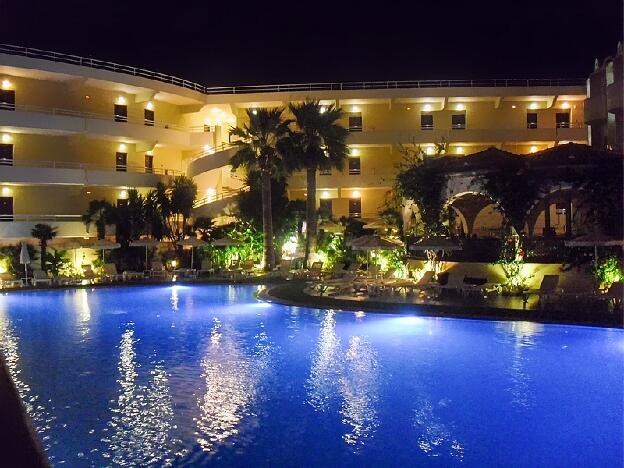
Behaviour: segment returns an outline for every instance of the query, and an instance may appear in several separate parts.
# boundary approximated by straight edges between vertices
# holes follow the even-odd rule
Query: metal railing
[[[8,159],[0,158],[0,170],[4,167],[30,167],[43,168],[66,169],[95,170],[118,172],[140,173],[169,176],[176,176],[184,174],[180,171],[166,168],[149,168],[139,165],[121,165],[114,163],[109,165],[68,161],[29,160],[13,159]]]
[[[391,81],[363,81],[308,83],[214,87],[210,87],[177,77],[145,69],[64,53],[7,44],[0,44],[0,53],[29,57],[121,73],[171,84],[208,95],[227,94],[240,94],[290,92],[335,91],[423,88],[444,88],[465,87],[469,88],[488,87],[522,87],[585,86],[586,78],[540,79],[490,79],[468,80],[413,80]]]
[[[193,207],[196,208],[221,200],[239,195],[240,193],[249,191],[249,186],[244,186],[239,189],[227,189],[213,195],[209,195],[205,197],[195,200]]]
[[[224,142],[214,147],[209,147],[211,148],[202,151],[192,156],[189,162],[192,162],[205,157],[213,155],[219,152],[234,148],[236,146],[232,144]]]
[[[66,215],[44,214],[0,214],[0,221],[9,222],[42,222],[40,221],[57,222],[67,221],[74,222],[82,222],[82,215]]]

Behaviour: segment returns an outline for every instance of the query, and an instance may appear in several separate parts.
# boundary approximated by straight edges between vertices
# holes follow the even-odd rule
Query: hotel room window
[[[349,157],[348,161],[349,167],[349,174],[352,175],[359,175],[361,172],[361,164],[360,157]]]
[[[13,165],[13,144],[8,144],[2,143],[4,144],[0,144],[0,165]]]
[[[155,119],[155,115],[154,110],[146,108],[145,110],[144,108],[144,125],[147,126],[154,126]]]
[[[116,152],[116,171],[121,172],[126,172],[127,170],[127,153],[120,152]]]
[[[152,155],[146,154],[145,157],[145,172],[148,173],[153,173],[153,162],[154,156]]]
[[[354,218],[360,218],[362,215],[362,209],[361,198],[353,198],[349,199],[349,217]]]
[[[569,128],[570,126],[570,113],[568,112],[557,112],[556,115],[556,128]]]
[[[0,110],[8,110],[15,111],[15,90],[0,90]]]
[[[0,197],[0,221],[13,221],[13,197]]]
[[[363,127],[362,115],[361,114],[350,115],[348,121],[348,130],[351,132],[361,132]]]
[[[465,113],[460,113],[462,114],[453,114],[452,117],[452,129],[465,129],[466,127],[466,117]]]
[[[527,115],[527,128],[529,129],[533,129],[538,128],[538,114],[534,112],[528,112]]]
[[[321,199],[320,201],[320,205],[319,210],[322,215],[329,217],[332,215],[332,200],[330,199]]]
[[[421,116],[421,130],[432,130],[434,127],[434,119],[433,114],[426,114],[422,113]]]
[[[331,175],[331,168],[321,168],[323,169],[319,169],[319,174],[323,176],[327,176]]]
[[[127,112],[127,105],[119,104],[115,104],[114,107],[114,120],[117,122],[126,122],[128,121]]]

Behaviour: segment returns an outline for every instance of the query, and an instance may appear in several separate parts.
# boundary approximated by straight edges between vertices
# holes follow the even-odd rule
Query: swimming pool
[[[152,286],[15,293],[0,296],[0,348],[53,464],[80,466],[168,464],[190,466],[212,463],[225,465],[324,466],[384,465],[389,466],[622,466],[623,428],[624,334],[622,330],[507,322],[431,318],[409,315],[338,312],[265,304],[254,299],[255,286],[164,285]]]

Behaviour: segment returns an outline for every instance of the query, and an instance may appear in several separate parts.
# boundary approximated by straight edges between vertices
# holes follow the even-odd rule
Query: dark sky
[[[114,1],[92,0],[0,0],[0,42],[54,50],[103,59],[173,74],[208,85],[258,84],[322,81],[552,77],[584,78],[591,71],[594,58],[613,54],[622,34],[622,0],[500,0],[476,1],[413,0],[404,4],[390,0],[359,1],[307,2],[295,0],[283,3],[257,1],[253,5],[225,0],[146,2],[139,0]]]

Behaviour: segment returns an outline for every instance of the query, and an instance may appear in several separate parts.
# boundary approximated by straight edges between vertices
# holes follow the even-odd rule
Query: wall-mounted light
[[[12,82],[7,79],[3,79],[1,83],[1,86],[2,90],[8,90],[12,89]]]
[[[428,112],[432,111],[432,107],[431,104],[425,104],[422,109],[424,112]]]
[[[208,187],[210,188],[207,188],[206,193],[208,200],[211,201],[216,197],[216,189],[212,187]]]
[[[517,106],[515,104],[511,106],[512,109],[516,109]]]
[[[432,146],[427,146],[425,151],[427,155],[433,155],[434,153],[434,147]]]
[[[146,155],[151,156],[153,156],[153,150],[148,150],[147,152],[146,150]]]
[[[320,113],[322,114],[326,112],[327,110],[326,106],[321,106],[319,110]]]
[[[356,113],[357,113],[361,112],[361,108],[358,106],[352,106],[351,112]]]
[[[125,153],[127,150],[127,146],[124,144],[119,144],[118,148],[118,152]]]
[[[3,197],[4,196],[10,196],[12,192],[12,190],[8,187],[2,187],[1,192]]]
[[[253,108],[255,109],[251,109],[253,110],[251,111],[253,115],[257,115],[257,111],[258,113],[257,109]]]
[[[456,154],[463,154],[464,152],[464,148],[461,146],[457,146],[456,149]]]
[[[411,109],[411,107],[410,106],[406,106],[405,110],[406,109],[408,111],[412,110]]]
[[[529,150],[530,153],[536,153],[538,150],[537,146],[531,146]]]
[[[561,106],[562,109],[568,109],[570,108],[570,104],[567,102],[563,102]]]
[[[538,104],[534,102],[532,102],[532,104],[531,102],[528,108],[533,110],[538,108]]]
[[[361,196],[361,192],[357,190],[353,190],[355,191],[352,191],[351,196],[353,198],[360,198]]]
[[[351,148],[350,151],[350,156],[356,157],[361,155],[359,154],[361,154],[359,149],[355,148]]]
[[[321,198],[324,199],[328,199],[330,198],[330,194],[329,191],[322,191],[321,194]]]
[[[121,96],[118,96],[115,101],[117,105],[126,105],[127,102],[125,97]]]
[[[146,109],[150,111],[153,111],[154,109],[154,105],[152,101],[148,101],[146,105]]]
[[[455,106],[455,110],[458,111],[464,111],[465,109],[465,105],[463,104],[458,104]]]
[[[127,190],[121,190],[119,193],[119,198],[122,199],[126,199],[128,197],[128,193]]]
[[[2,134],[1,138],[1,142],[4,144],[10,144],[12,141],[12,136],[9,134]]]

